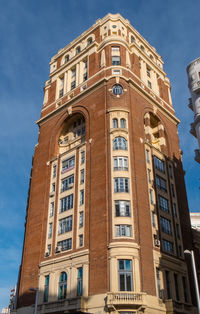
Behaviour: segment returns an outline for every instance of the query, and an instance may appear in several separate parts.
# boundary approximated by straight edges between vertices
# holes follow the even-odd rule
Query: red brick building
[[[38,302],[37,313],[119,313],[124,314],[143,313],[193,313],[194,310],[187,267],[184,255],[184,249],[191,249],[192,238],[177,129],[179,121],[175,115],[170,96],[170,83],[163,69],[163,61],[154,48],[121,16],[108,14],[55,55],[50,61],[50,76],[44,87],[44,101],[40,119],[37,121],[39,128],[39,138],[34,154],[27,210],[25,236],[21,269],[18,290],[18,304],[17,313],[34,313],[35,292],[29,288],[38,289]]]

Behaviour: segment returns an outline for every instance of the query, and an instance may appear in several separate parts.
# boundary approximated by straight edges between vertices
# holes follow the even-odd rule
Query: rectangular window
[[[133,291],[133,284],[132,267],[132,261],[130,260],[118,260],[118,267],[119,285],[119,291]]]
[[[66,160],[62,161],[62,169],[61,173],[64,173],[74,168],[75,164],[75,156],[72,157]]]
[[[156,227],[155,214],[155,212],[152,212],[152,226],[155,227]]]
[[[150,200],[150,201],[153,206],[154,203],[153,190],[151,189],[149,190]]]
[[[49,223],[49,227],[48,236],[49,240],[52,236],[52,223]]]
[[[63,96],[64,94],[64,77],[62,77],[60,78],[59,87],[59,98]]]
[[[159,189],[165,192],[167,192],[167,183],[165,179],[161,178],[161,177],[156,175],[156,184]]]
[[[54,214],[54,202],[51,202],[50,207],[50,216],[51,218]]]
[[[173,208],[174,216],[177,217],[177,212],[176,203],[173,203]]]
[[[75,80],[71,82],[71,90],[73,90],[76,86],[76,81]]]
[[[81,267],[77,269],[77,296],[82,296],[83,284],[83,268]]]
[[[84,219],[83,211],[82,210],[79,214],[79,228],[83,227],[83,223]]]
[[[51,252],[51,244],[48,244],[47,248],[47,252],[50,256]]]
[[[82,169],[80,173],[80,184],[83,184],[84,182],[84,169]]]
[[[87,69],[88,67],[88,60],[87,59],[83,61],[84,63],[84,69]]]
[[[43,302],[48,302],[49,288],[49,275],[48,275],[46,276],[45,276],[44,291]]]
[[[88,78],[88,73],[86,71],[83,75],[83,81],[86,81]]]
[[[83,234],[79,235],[79,247],[82,247],[83,245]]]
[[[62,241],[59,241],[57,244],[58,247],[62,247],[61,248],[62,251],[69,250],[72,248],[72,238],[67,239]]]
[[[175,197],[175,193],[174,186],[175,185],[171,184],[171,188],[172,196]]]
[[[172,234],[171,223],[171,221],[161,216],[160,218],[161,228],[162,232],[166,233],[170,235]]]
[[[147,76],[150,78],[151,76],[151,69],[148,67],[146,67]]]
[[[176,296],[176,300],[179,301],[180,300],[179,293],[178,277],[178,275],[176,274],[174,274],[174,280],[175,286]]]
[[[151,183],[151,169],[147,169],[148,178],[148,182]]]
[[[168,213],[169,211],[169,205],[168,200],[160,195],[158,195],[159,207],[161,210]]]
[[[180,225],[176,224],[176,234],[178,239],[180,239],[180,231],[179,226]]]
[[[172,170],[172,166],[170,164],[168,168],[169,170],[169,175],[171,179],[173,177]]]
[[[173,253],[174,252],[173,243],[169,241],[165,240],[162,241],[163,247],[163,251],[170,253]]]
[[[128,157],[114,157],[114,170],[119,171],[128,171]]]
[[[120,65],[120,56],[112,56],[112,65]]]
[[[59,220],[59,225],[58,234],[62,234],[68,232],[72,230],[72,215],[70,216]]]
[[[61,185],[61,192],[65,191],[73,187],[74,183],[74,175],[70,175],[72,176],[69,176],[66,178],[62,180]]]
[[[52,192],[55,192],[55,183],[53,183],[52,186]]]
[[[148,86],[151,90],[152,88],[152,84],[148,79]]]
[[[160,275],[160,271],[157,267],[156,270],[156,274],[157,284],[158,296],[161,300],[162,299],[162,295],[161,282]]]
[[[154,157],[154,165],[156,169],[164,173],[165,173],[165,168],[164,161],[155,156]]]
[[[60,200],[60,212],[63,212],[68,210],[72,208],[73,208],[73,194],[69,195],[65,197]]]
[[[56,167],[56,165],[53,165],[53,178],[57,177],[56,176],[57,165]]]
[[[171,293],[170,280],[170,276],[169,271],[165,271],[165,275],[166,285],[167,295],[167,299],[171,299]]]
[[[128,194],[129,190],[129,179],[127,178],[114,178],[114,191],[115,193],[120,192],[127,192]]]
[[[187,286],[186,281],[186,277],[182,276],[183,291],[184,293],[184,301],[187,302],[188,302]]]
[[[76,77],[76,68],[73,68],[71,71],[71,77],[74,78]]]
[[[132,233],[132,229],[131,225],[115,225],[115,236],[118,237],[131,237]]]
[[[80,205],[83,205],[84,203],[84,190],[81,190],[80,193]]]
[[[81,151],[81,164],[84,164],[85,160],[85,151]]]
[[[150,154],[149,150],[146,150],[146,159],[147,163],[150,163]]]
[[[115,201],[115,216],[118,217],[129,217],[131,216],[130,209],[130,201],[117,200],[119,201]]]

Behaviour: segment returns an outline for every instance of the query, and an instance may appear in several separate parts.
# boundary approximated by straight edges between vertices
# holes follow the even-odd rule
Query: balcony
[[[195,152],[195,159],[194,157],[195,161],[197,161],[199,164],[200,162],[200,150],[198,149],[196,149]]]
[[[87,299],[83,297],[75,297],[77,298],[72,298],[63,300],[59,300],[52,302],[45,303],[38,305],[37,309],[37,313],[39,314],[54,313],[60,313],[60,312],[64,313],[65,311],[74,313],[83,311],[84,312],[86,307],[87,301]]]
[[[144,293],[123,292],[111,293],[110,291],[107,295],[107,306],[109,310],[117,308],[122,308],[120,307],[127,308],[125,307],[129,308],[138,309],[138,308],[142,309],[146,308],[146,304],[145,299],[146,294]]]

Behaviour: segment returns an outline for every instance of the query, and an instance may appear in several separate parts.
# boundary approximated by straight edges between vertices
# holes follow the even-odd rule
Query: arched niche
[[[85,126],[85,119],[83,115],[79,113],[77,113],[67,118],[63,123],[60,134],[58,139],[59,153],[62,153],[75,147],[79,145],[84,142],[85,142],[85,135],[86,131]]]

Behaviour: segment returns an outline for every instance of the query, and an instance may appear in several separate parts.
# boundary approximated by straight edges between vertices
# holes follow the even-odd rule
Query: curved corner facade
[[[194,113],[194,121],[191,125],[191,131],[190,129],[191,134],[195,136],[197,138],[198,142],[199,148],[195,150],[195,159],[199,164],[200,162],[200,58],[193,60],[187,67],[188,81],[188,86],[191,94],[191,98],[189,98],[189,107]]]
[[[191,243],[190,223],[186,196],[177,129],[178,120],[175,116],[171,101],[170,83],[163,69],[163,61],[154,48],[121,16],[108,14],[54,56],[50,63],[50,76],[44,87],[44,101],[40,119],[37,122],[40,130],[38,143],[35,148],[29,196],[24,244],[20,278],[18,286],[18,305],[16,313],[33,313],[36,293],[38,295],[37,313],[118,313],[122,314],[147,313],[194,313],[193,299],[190,293],[190,279],[183,253],[185,248],[190,249]],[[35,292],[29,288],[36,288]]]

